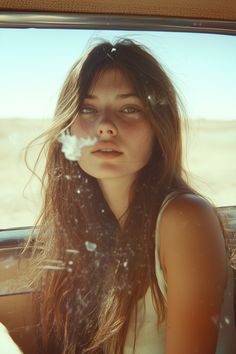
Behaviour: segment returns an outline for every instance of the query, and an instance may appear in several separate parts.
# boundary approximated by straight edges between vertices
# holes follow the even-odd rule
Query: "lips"
[[[122,153],[117,146],[111,143],[99,143],[95,145],[92,151],[92,153],[100,152],[109,153],[117,153],[121,154]]]

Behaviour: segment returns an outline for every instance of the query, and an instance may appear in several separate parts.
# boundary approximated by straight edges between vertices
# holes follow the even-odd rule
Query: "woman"
[[[44,176],[45,197],[41,215],[37,224],[37,236],[32,264],[34,283],[39,288],[34,300],[41,305],[38,312],[40,345],[39,353],[56,354],[102,353],[117,354],[191,354],[233,353],[233,321],[231,285],[225,243],[222,228],[213,207],[190,187],[186,181],[182,165],[181,127],[180,116],[174,87],[156,59],[144,48],[129,40],[120,40],[115,45],[105,42],[98,45],[72,67],[60,94],[53,127],[47,133],[47,158]],[[82,139],[96,139],[82,148],[77,161],[66,158],[62,152],[63,132]]]

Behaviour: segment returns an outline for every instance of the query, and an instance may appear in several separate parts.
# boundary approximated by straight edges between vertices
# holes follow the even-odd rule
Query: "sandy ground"
[[[189,179],[193,186],[198,189],[201,193],[210,198],[217,206],[230,205],[236,205],[236,121],[215,121],[200,120],[196,121],[189,121],[189,130],[184,149],[185,165],[189,175]],[[35,178],[26,186],[27,182],[30,178],[30,174],[25,165],[24,160],[24,149],[28,142],[41,133],[49,123],[44,120],[27,120],[21,119],[3,120],[0,120],[0,159],[1,163],[0,186],[0,228],[6,228],[32,225],[39,212],[40,204],[39,184]],[[34,161],[39,149],[37,147],[32,153],[30,157],[31,164]]]

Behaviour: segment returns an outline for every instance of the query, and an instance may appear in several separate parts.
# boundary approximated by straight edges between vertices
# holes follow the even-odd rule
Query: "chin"
[[[99,180],[101,180],[112,179],[125,177],[128,174],[126,173],[116,173],[109,171],[110,172],[106,171],[102,172],[103,171],[97,172],[93,172],[86,170],[88,171],[85,171],[87,174]]]
[[[112,167],[102,168],[93,169],[91,168],[87,168],[84,166],[80,165],[81,169],[89,175],[97,179],[102,180],[120,178],[127,176],[127,177],[132,175],[132,176],[136,175],[136,171],[133,171],[121,170],[117,168]]]
[[[79,161],[80,168],[86,173],[92,177],[93,177],[99,180],[127,178],[135,178],[140,170],[143,168],[143,164],[137,164],[136,166],[132,166],[134,168],[130,168],[131,166],[126,166],[116,165],[112,163],[105,163],[97,165],[96,163],[88,163],[88,161]]]

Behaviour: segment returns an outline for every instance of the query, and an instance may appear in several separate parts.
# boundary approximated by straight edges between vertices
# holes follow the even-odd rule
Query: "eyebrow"
[[[125,93],[127,94],[123,93],[125,94],[119,94],[115,97],[122,99],[133,97],[138,98],[140,97],[135,93]],[[99,97],[95,95],[93,95],[89,94],[85,96],[85,99],[98,99]]]

